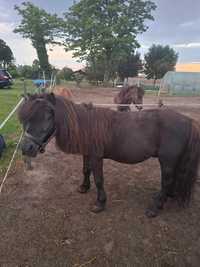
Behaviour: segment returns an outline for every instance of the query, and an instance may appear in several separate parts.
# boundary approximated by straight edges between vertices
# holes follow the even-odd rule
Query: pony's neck
[[[60,149],[65,152],[74,154],[79,153],[83,153],[83,145],[84,137],[83,139],[84,129],[84,124],[87,128],[87,125],[85,125],[85,117],[83,113],[85,113],[83,108],[81,106],[74,103],[70,100],[66,100],[66,99],[60,96],[58,98],[57,96],[56,111],[55,117],[57,133],[56,134],[56,142]]]
[[[99,108],[95,108],[90,105],[79,105],[75,104],[71,101],[67,100],[63,100],[63,98],[58,98],[56,106],[56,116],[55,116],[57,132],[56,136],[56,140],[57,144],[61,150],[67,153],[74,153],[83,154],[87,155],[91,153],[99,154],[103,155],[104,147],[108,141],[112,138],[112,115],[114,111],[107,109]]]

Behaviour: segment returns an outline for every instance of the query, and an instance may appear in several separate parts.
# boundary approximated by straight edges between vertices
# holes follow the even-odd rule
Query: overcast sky
[[[139,36],[138,39],[141,45],[139,52],[143,55],[153,43],[173,46],[176,51],[179,52],[179,63],[200,63],[200,0],[156,0],[154,1],[157,5],[157,8],[154,14],[155,21],[148,23],[149,27],[148,31]],[[18,24],[20,20],[13,8],[15,4],[19,5],[23,0],[0,0],[0,38],[6,41],[13,51],[18,64],[31,64],[36,57],[36,54],[29,41],[21,38],[20,35],[12,33],[13,28]],[[58,67],[69,66],[75,69],[79,68],[81,65],[74,60],[71,53],[66,54],[61,48],[56,48],[53,52],[49,52],[51,65],[52,64]],[[61,15],[73,2],[73,0],[31,0],[34,4],[43,8],[51,12],[56,12]]]

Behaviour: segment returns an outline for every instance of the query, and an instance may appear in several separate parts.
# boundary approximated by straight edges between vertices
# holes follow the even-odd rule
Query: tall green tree
[[[66,23],[65,29],[66,39],[66,50],[74,50],[74,56],[86,60],[94,55],[104,58],[105,64],[104,81],[107,82],[110,78],[112,71],[112,63],[116,57],[119,58],[134,52],[135,48],[139,47],[138,41],[136,40],[137,34],[144,32],[148,28],[145,24],[145,20],[153,20],[152,11],[157,7],[152,1],[140,0],[80,0],[77,4],[76,1],[65,15]]]
[[[101,58],[95,57],[94,56],[90,58],[92,59],[88,59],[87,64],[85,69],[86,75],[87,80],[91,83],[95,83],[97,86],[99,81],[103,82],[102,81],[104,80],[105,64],[104,60],[100,57]]]
[[[73,70],[70,68],[66,66],[67,67],[62,68],[62,70],[58,71],[57,77],[61,78],[60,79],[68,81],[73,80]]]
[[[0,67],[4,68],[8,68],[12,63],[14,59],[13,53],[9,46],[8,46],[4,40],[0,39]]]
[[[57,37],[60,37],[61,31],[60,31],[62,23],[62,19],[55,14],[51,14],[47,13],[44,9],[41,9],[30,2],[24,2],[19,6],[15,6],[15,9],[22,18],[20,25],[14,30],[15,33],[19,33],[24,37],[22,38],[27,38],[31,40],[33,46],[36,50],[40,65],[41,69],[47,73],[47,75],[50,74],[51,69],[48,58],[47,49],[47,44],[58,44]]]
[[[36,77],[33,77],[33,70],[32,66],[28,65],[22,65],[18,66],[18,71],[20,76],[27,79],[32,79]]]
[[[154,79],[154,83],[155,85],[157,79],[161,79],[165,74],[166,72],[175,70],[174,69],[178,59],[178,53],[172,48],[171,48],[167,45],[168,46],[157,45],[153,44],[149,49],[149,50],[145,56],[145,69],[144,71],[147,76],[148,79]]]
[[[125,80],[123,79],[130,77],[134,77],[138,75],[139,70],[143,69],[142,68],[142,63],[139,52],[135,54],[132,54],[120,60],[118,67],[118,74],[121,80]]]

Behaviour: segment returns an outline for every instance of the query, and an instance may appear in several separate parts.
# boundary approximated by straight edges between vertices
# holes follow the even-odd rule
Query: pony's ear
[[[48,93],[46,98],[51,104],[56,105],[56,99],[54,93],[50,93],[49,95]]]

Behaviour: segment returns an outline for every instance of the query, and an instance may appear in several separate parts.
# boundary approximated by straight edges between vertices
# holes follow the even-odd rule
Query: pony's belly
[[[132,158],[127,158],[123,157],[122,159],[122,157],[114,158],[108,158],[111,159],[117,162],[128,164],[136,164],[144,161],[150,158],[151,156],[146,157],[148,156],[144,157],[135,159],[137,158],[133,159],[135,158],[130,159]]]
[[[111,146],[109,150],[105,153],[107,156],[107,158],[123,163],[133,164],[145,161],[151,157],[156,157],[157,155],[157,148],[156,143],[152,142],[151,139],[143,138],[140,134],[142,141],[138,138],[135,137],[133,138],[122,139],[121,143],[117,142]]]
[[[150,157],[154,157],[157,155],[151,151],[128,151],[125,152],[121,151],[120,152],[114,151],[116,152],[111,155],[108,155],[105,157],[121,163],[131,164],[135,164],[141,162],[142,162],[150,158]]]

